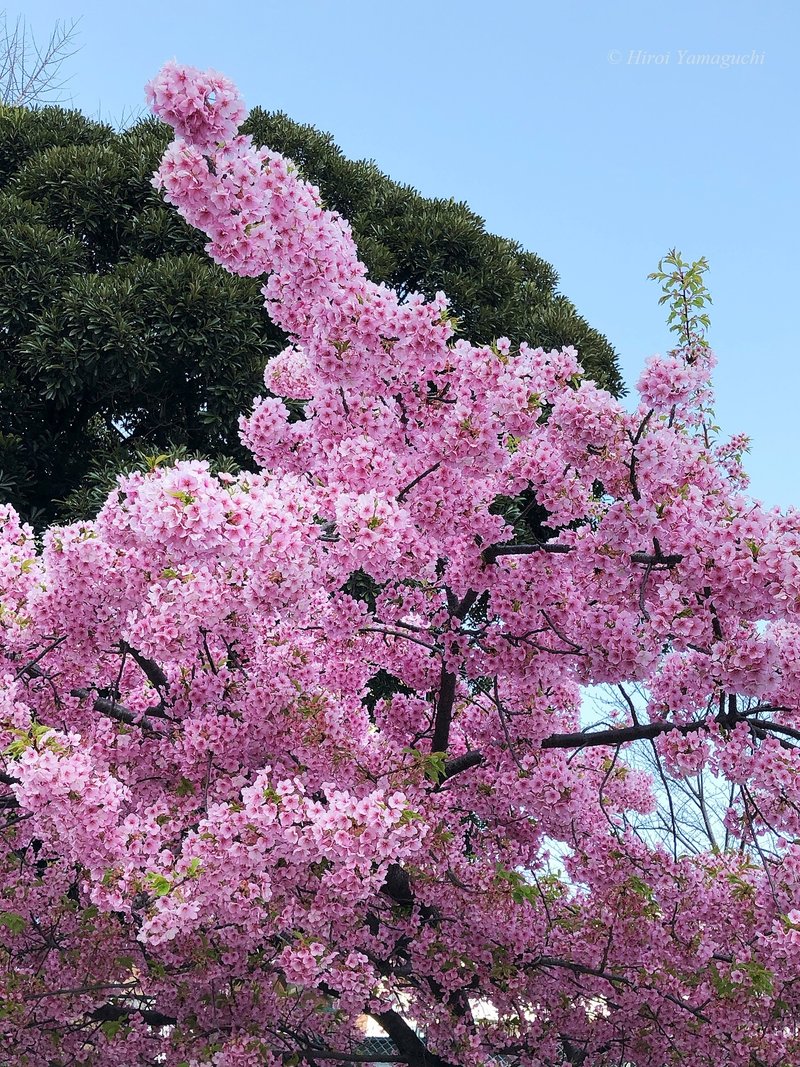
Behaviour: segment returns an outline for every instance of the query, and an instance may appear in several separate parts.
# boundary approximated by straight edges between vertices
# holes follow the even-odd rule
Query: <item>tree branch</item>
[[[449,736],[457,681],[455,673],[448,671],[443,660],[437,699],[432,742],[432,752],[445,752],[449,743]],[[452,617],[462,623],[478,598],[478,594],[471,589],[460,603],[448,589],[447,595]]]
[[[144,656],[125,641],[124,640],[119,643],[122,651],[130,655],[156,689],[160,690],[169,688],[169,682],[167,677],[162,668],[154,661]]]
[[[400,1015],[393,1011],[384,1011],[370,1014],[388,1034],[409,1067],[458,1067],[443,1059],[429,1050],[426,1044]]]
[[[455,673],[448,671],[443,662],[438,693],[433,735],[431,746],[433,752],[445,752],[448,746],[450,729],[452,720],[452,711],[454,704],[457,679]]]
[[[92,1012],[90,1018],[97,1021],[122,1021],[136,1015],[140,1016],[147,1025],[157,1027],[175,1026],[179,1022],[176,1017],[166,1015],[156,1010],[126,1005],[106,1004]]]
[[[575,546],[566,544],[554,543],[549,542],[545,543],[534,542],[529,544],[498,544],[490,546],[482,552],[482,559],[487,564],[493,564],[499,556],[528,555],[540,552],[555,554],[568,554],[575,550]],[[680,563],[683,558],[683,554],[664,554],[659,551],[653,553],[638,551],[631,554],[630,561],[636,564],[643,564],[652,567],[660,566],[666,568],[670,568]]]
[[[440,462],[437,462],[417,476],[400,491],[397,497],[398,503],[403,503],[406,497],[411,490],[426,477],[430,474],[435,472],[440,466]]]
[[[527,544],[499,544],[493,545],[484,550],[481,555],[485,564],[493,564],[499,556],[520,555],[527,555],[542,552],[556,554],[566,554],[574,551],[574,546],[565,544],[538,542]]]
[[[111,699],[97,696],[94,701],[93,706],[94,710],[126,725],[137,726],[149,733],[156,736],[164,736],[161,732],[156,729],[153,721],[145,714],[138,714]],[[84,700],[92,696],[91,690],[83,688],[77,688],[70,691],[71,696]]]
[[[709,720],[703,720],[682,724],[666,721],[655,722],[591,732],[578,732],[554,734],[541,741],[542,749],[574,749],[599,746],[615,746],[639,740],[650,739],[672,731],[685,735],[709,729]],[[752,721],[755,709],[745,712],[732,710],[719,712],[712,720],[722,727],[729,728],[746,721],[752,733],[761,738],[767,737],[770,729],[800,739],[800,732],[780,724],[762,720]],[[781,743],[791,748],[786,741]]]
[[[442,781],[446,781],[471,768],[480,765],[485,761],[485,756],[479,751],[473,750],[446,761],[444,765],[444,776]]]

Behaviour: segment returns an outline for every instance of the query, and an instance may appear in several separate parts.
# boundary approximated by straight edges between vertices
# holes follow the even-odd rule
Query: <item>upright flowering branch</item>
[[[215,476],[199,461],[123,476],[95,520],[47,531],[42,547],[9,507],[0,509],[0,950],[3,954],[1,1032],[8,1063],[163,1063],[236,1067],[364,1063],[363,1019],[372,1016],[393,1042],[388,1060],[418,1067],[532,1067],[700,1064],[776,1067],[800,1060],[800,785],[800,513],[765,509],[745,496],[741,437],[717,446],[707,427],[713,358],[702,333],[702,265],[667,259],[661,278],[680,307],[681,347],[647,361],[633,411],[583,378],[576,352],[456,341],[445,295],[404,297],[369,280],[347,225],[285,159],[236,133],[246,111],[233,85],[220,75],[169,64],[147,88],[153,110],[177,131],[154,181],[187,220],[207,233],[209,254],[231,271],[264,278],[265,306],[291,342],[265,369],[265,394],[240,421],[255,471]],[[726,822],[735,850],[671,856],[635,829],[661,800],[649,777],[626,762],[631,744],[654,744],[661,769],[677,777],[708,769],[732,790]],[[636,682],[647,706],[623,699],[604,723],[581,720],[582,687]],[[546,513],[546,525],[524,541],[498,510],[524,492]]]

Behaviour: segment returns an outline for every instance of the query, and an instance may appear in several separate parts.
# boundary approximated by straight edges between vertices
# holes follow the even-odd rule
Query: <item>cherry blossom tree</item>
[[[0,951],[3,955],[1,1029],[8,1064],[317,1065],[368,1062],[360,1025],[371,1016],[393,1040],[391,1061],[420,1067],[718,1064],[776,1067],[800,1061],[800,790],[795,752],[800,736],[800,513],[765,508],[747,496],[740,437],[721,443],[710,418],[712,354],[704,340],[702,268],[674,257],[660,270],[680,344],[646,362],[633,411],[583,377],[577,353],[455,341],[446,297],[403,296],[368,279],[345,221],[327,209],[289,161],[236,133],[246,110],[228,79],[169,63],[147,89],[152,107],[177,133],[154,180],[184,217],[209,235],[208,253],[231,272],[265,278],[265,307],[293,343],[266,368],[265,395],[240,422],[256,471],[216,477],[199,461],[124,476],[94,521],[49,529],[40,545],[8,506],[0,511],[1,745]],[[627,754],[638,741],[652,744],[664,769],[677,779],[704,770],[731,788],[728,849],[667,849],[636,826],[664,796]],[[581,719],[581,690],[604,683],[623,687],[610,723],[587,728]],[[529,493],[546,513],[541,535],[523,541],[498,504]]]

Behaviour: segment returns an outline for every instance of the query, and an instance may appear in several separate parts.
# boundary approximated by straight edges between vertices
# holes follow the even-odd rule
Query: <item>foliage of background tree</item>
[[[204,454],[224,468],[248,461],[238,439],[237,416],[260,390],[264,362],[284,346],[284,336],[263,314],[258,280],[230,276],[203,255],[203,239],[165,206],[149,181],[170,136],[165,127],[148,120],[121,132],[67,109],[0,108],[0,494],[36,521],[92,514],[117,471],[142,464],[148,454]],[[325,202],[349,218],[371,276],[405,292],[446,290],[464,335],[484,342],[503,335],[545,346],[576,345],[589,374],[615,394],[622,390],[615,351],[557,289],[558,277],[553,267],[513,241],[487,233],[482,220],[462,202],[429,199],[383,175],[373,163],[348,161],[329,136],[280,114],[255,110],[246,131],[297,161],[308,178],[320,186]]]

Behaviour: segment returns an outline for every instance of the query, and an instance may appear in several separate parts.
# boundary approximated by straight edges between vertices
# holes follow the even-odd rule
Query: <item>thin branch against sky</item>
[[[62,102],[71,75],[64,73],[64,64],[80,50],[76,43],[78,20],[56,20],[46,40],[38,39],[22,15],[11,21],[5,11],[0,16],[0,100],[5,105],[19,107],[40,106]]]

